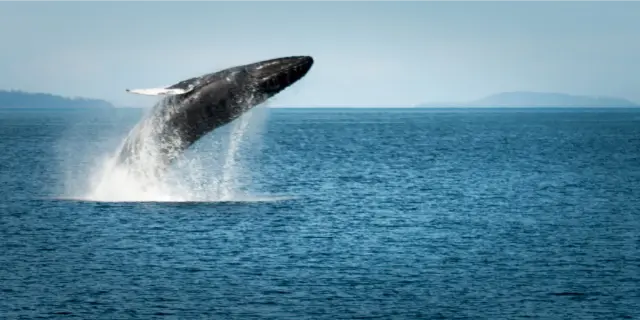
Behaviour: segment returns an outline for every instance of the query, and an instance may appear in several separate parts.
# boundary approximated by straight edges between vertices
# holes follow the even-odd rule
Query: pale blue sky
[[[430,101],[468,101],[501,91],[526,90],[623,97],[640,102],[640,2],[602,2],[290,2],[102,2],[18,3],[0,2],[0,88],[102,98],[124,105],[151,105],[155,98],[134,96],[124,92],[124,88],[143,88],[170,84],[186,78],[240,64],[287,55],[312,55],[317,62],[306,78],[278,96],[271,105],[317,106],[322,105],[401,106]]]

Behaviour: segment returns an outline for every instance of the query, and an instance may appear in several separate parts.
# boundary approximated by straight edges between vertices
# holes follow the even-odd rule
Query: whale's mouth
[[[263,61],[246,66],[246,70],[255,81],[258,88],[263,92],[269,94],[275,94],[296,82],[307,74],[314,62],[313,58],[309,56],[294,56]]]

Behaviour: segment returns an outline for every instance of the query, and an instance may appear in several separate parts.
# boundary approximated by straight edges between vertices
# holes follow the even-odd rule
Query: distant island
[[[583,96],[558,93],[534,92],[518,91],[520,92],[507,92],[495,94],[478,100],[464,103],[431,103],[421,104],[415,107],[640,107],[638,104],[625,99],[612,97],[601,97]]]
[[[80,98],[69,98],[46,93],[32,93],[14,90],[9,91],[5,90],[0,90],[0,108],[37,108],[58,109],[79,108],[102,109],[115,107],[110,102],[98,99]]]

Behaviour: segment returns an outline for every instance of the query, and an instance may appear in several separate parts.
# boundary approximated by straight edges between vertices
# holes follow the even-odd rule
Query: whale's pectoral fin
[[[177,88],[173,86],[168,87],[157,88],[139,89],[126,89],[126,92],[143,95],[159,96],[160,95],[178,95],[187,93],[193,90],[194,86],[190,86],[183,88]]]

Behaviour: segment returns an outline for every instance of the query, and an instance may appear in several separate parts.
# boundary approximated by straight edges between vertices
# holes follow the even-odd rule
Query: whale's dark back
[[[166,124],[166,129],[179,132],[180,138],[184,143],[184,149],[208,133],[233,121],[247,111],[266,100],[270,96],[259,91],[246,71],[239,70],[232,72],[225,72],[215,75],[215,79],[200,88],[184,95],[168,97],[158,107],[158,112],[164,114],[173,112]],[[165,132],[166,136],[171,133]]]

